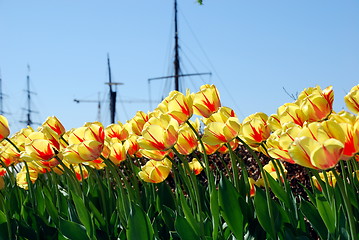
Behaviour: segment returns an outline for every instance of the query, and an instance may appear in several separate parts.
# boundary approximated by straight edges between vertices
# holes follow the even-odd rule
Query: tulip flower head
[[[219,93],[217,89],[214,85],[209,85],[207,84],[200,87],[200,91],[194,94],[193,101],[193,110],[195,114],[208,118],[209,117],[218,110],[221,105]]]
[[[10,132],[10,131],[7,118],[2,115],[0,115],[0,141],[2,141],[4,139],[9,136]]]
[[[146,182],[155,183],[159,183],[164,181],[168,176],[170,172],[172,167],[172,163],[168,160],[166,159],[161,161],[149,160],[145,165],[141,167],[141,171],[138,174],[141,179]]]
[[[300,107],[309,122],[321,121],[329,117],[332,111],[333,104],[334,98],[334,93],[331,86],[330,86],[323,90],[318,86],[314,88],[308,88],[302,91],[302,93],[298,97],[297,103]]]
[[[270,135],[270,129],[267,123],[268,117],[266,114],[262,113],[256,113],[249,116],[243,120],[242,126],[240,134],[240,138],[250,146],[255,148],[261,145],[261,143],[265,141]]]
[[[188,163],[190,170],[193,171],[194,174],[197,175],[201,173],[203,169],[202,165],[200,163],[197,159],[198,158],[193,158],[191,162]]]
[[[171,97],[167,100],[167,112],[165,112],[178,121],[179,126],[180,125],[185,122],[192,117],[193,113],[193,97],[188,90],[186,95],[184,95],[180,92],[176,91],[172,91],[169,96]]]
[[[42,126],[46,126],[53,130],[59,136],[60,136],[65,133],[65,129],[64,127],[57,117],[53,116],[52,117],[48,117],[42,125]]]
[[[125,126],[121,123],[119,122],[116,124],[112,124],[106,127],[105,129],[105,133],[107,137],[112,138],[116,138],[122,141],[126,140],[126,139],[129,135],[129,133]]]
[[[323,172],[321,172],[319,173],[320,181],[326,182],[327,180],[330,187],[335,187],[337,180],[333,173],[334,172],[328,171],[326,173],[326,178]],[[322,188],[320,184],[319,183],[318,179],[314,176],[311,177],[313,178],[311,178],[314,185],[319,191],[322,191]]]
[[[346,105],[350,111],[356,114],[359,114],[359,85],[355,85],[350,91],[344,98]]]
[[[0,168],[0,176],[3,177],[6,173],[6,169],[1,167]]]

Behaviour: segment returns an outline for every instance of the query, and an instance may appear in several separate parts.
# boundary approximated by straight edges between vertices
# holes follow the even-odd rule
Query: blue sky
[[[102,102],[101,120],[105,125],[109,125],[108,105],[105,101],[108,88],[104,83],[108,81],[106,57],[110,53],[113,81],[125,83],[117,87],[119,98],[133,103],[117,103],[117,120],[124,122],[132,117],[137,110],[150,111],[155,107],[155,103],[150,104],[148,79],[171,74],[173,39],[173,0],[133,1],[112,0],[102,1],[44,1],[10,1],[0,0],[0,66],[4,96],[3,105],[13,133],[25,126],[17,121],[25,119],[26,95],[24,91],[26,87],[27,64],[30,64],[31,89],[38,94],[32,96],[32,107],[40,113],[32,115],[33,121],[42,122],[49,116],[56,115],[67,129],[80,126],[85,122],[98,120],[97,102],[74,103],[73,99],[91,100],[98,101],[99,95]],[[328,1],[318,0],[285,1],[281,0],[265,1],[261,0],[251,1],[230,0],[226,1],[205,1],[203,6],[198,5],[195,0],[178,0],[179,33],[183,73],[212,72],[212,76],[184,79],[184,86],[194,92],[204,83],[216,84],[220,92],[223,105],[233,108],[240,119],[256,112],[274,113],[279,106],[292,100],[284,90],[293,95],[308,87],[333,85],[335,94],[334,108],[338,111],[345,108],[343,97],[353,85],[359,84],[359,2],[355,0]],[[164,81],[157,81],[150,84],[151,101],[159,100],[163,94]]]

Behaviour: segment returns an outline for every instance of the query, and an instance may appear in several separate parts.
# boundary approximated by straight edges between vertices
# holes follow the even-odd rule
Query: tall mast
[[[174,3],[174,13],[175,35],[174,33],[175,39],[175,44],[174,48],[175,52],[174,67],[174,77],[175,89],[176,91],[180,91],[179,81],[180,69],[179,51],[178,36],[178,30],[177,11],[177,0],[175,0]]]
[[[30,126],[35,123],[31,120],[31,113],[36,112],[31,109],[31,94],[35,94],[35,93],[30,91],[30,78],[29,74],[30,70],[30,66],[28,64],[28,73],[26,78],[27,84],[27,90],[25,90],[27,94],[27,108],[23,109],[27,112],[26,113],[27,116],[25,121],[21,121],[19,122],[24,123],[28,126]]]
[[[116,105],[116,98],[117,94],[116,89],[114,92],[112,86],[115,85],[122,85],[123,83],[112,82],[112,76],[110,62],[109,54],[107,54],[108,73],[109,82],[106,83],[104,83],[109,85],[110,106],[110,115],[111,123],[115,123]]]
[[[111,123],[114,123],[115,121],[116,103],[116,95],[117,95],[115,91],[113,91],[112,86],[112,78],[110,62],[109,54],[108,53],[107,57],[109,80],[109,86],[110,104],[110,115]]]

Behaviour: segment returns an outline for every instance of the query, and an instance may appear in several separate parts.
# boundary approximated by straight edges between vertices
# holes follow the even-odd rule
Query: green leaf
[[[87,235],[85,227],[83,225],[63,219],[60,216],[60,225],[59,223],[60,228],[59,229],[62,234],[63,235],[68,238],[72,240],[89,240],[89,238]]]
[[[212,235],[213,239],[217,239],[218,235],[218,230],[220,218],[219,215],[219,210],[218,195],[218,191],[214,188],[213,188],[211,193],[210,194],[210,209],[212,216],[212,224],[213,230]]]
[[[199,234],[199,224],[194,217],[192,213],[182,192],[179,193],[180,199],[180,203],[182,207],[183,212],[185,217],[197,234]]]
[[[8,234],[7,223],[7,219],[5,214],[0,210],[0,240],[5,240],[9,238]]]
[[[326,239],[328,234],[327,228],[326,228],[324,223],[317,209],[310,203],[302,199],[301,203],[300,204],[300,209],[304,215],[308,220],[313,228],[319,235],[321,239]]]
[[[162,206],[166,206],[174,210],[176,209],[176,205],[173,193],[170,188],[166,182],[159,183],[156,201],[157,203],[157,207],[158,211],[161,211]]]
[[[92,238],[93,234],[94,235],[92,222],[91,219],[89,212],[84,203],[83,199],[76,194],[74,193],[72,196],[73,200],[75,205],[76,211],[81,222],[85,227],[89,237]]]
[[[243,239],[243,226],[244,228],[243,219],[243,215],[239,199],[239,195],[236,189],[232,184],[226,177],[222,176],[220,181],[219,188],[218,201],[222,216],[237,239]]]
[[[275,194],[277,198],[283,202],[287,207],[290,207],[290,203],[289,199],[290,199],[288,195],[285,191],[280,183],[274,179],[271,175],[266,172],[270,187],[270,188],[274,194]]]
[[[126,236],[128,240],[135,240],[144,239],[149,240],[153,239],[154,233],[154,231],[151,224],[149,219],[145,212],[136,204],[133,204],[131,212],[129,218],[127,228]]]
[[[256,215],[257,213],[258,220],[263,229],[272,236],[275,236],[275,232],[274,234],[273,229],[271,226],[271,219],[269,213],[267,201],[267,199],[263,190],[259,188],[256,188],[256,193],[254,197],[254,204]]]
[[[185,218],[179,215],[177,215],[175,222],[175,228],[178,234],[182,240],[186,240],[199,239],[199,237],[195,232],[191,226]]]
[[[319,213],[327,228],[330,233],[334,233],[336,226],[335,213],[333,209],[331,207],[329,203],[324,197],[318,196],[316,198],[316,205]]]

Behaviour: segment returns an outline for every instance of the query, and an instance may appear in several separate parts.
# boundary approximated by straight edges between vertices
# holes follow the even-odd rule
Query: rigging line
[[[194,69],[195,73],[199,73],[199,72],[194,65],[190,60],[188,56],[183,52],[182,55],[183,53],[183,55],[187,60],[190,64],[193,69]],[[199,75],[198,77],[201,79],[204,84],[205,84],[203,77],[204,76]]]
[[[233,103],[235,107],[239,114],[243,117],[245,117],[243,113],[241,111],[234,98],[230,93],[223,80],[219,75],[214,67],[214,66],[207,55],[199,41],[194,32],[190,26],[186,18],[182,12],[183,11],[180,11],[181,15],[185,21],[191,33],[193,34],[194,38],[198,45],[200,49],[204,55],[210,66],[213,70],[214,73],[217,77],[222,86]]]
[[[181,45],[184,46],[184,47],[186,51],[191,53],[194,59],[198,61],[204,68],[210,68],[199,58],[201,57],[197,56],[195,52],[190,49],[192,48],[189,48],[187,44],[181,41]]]

